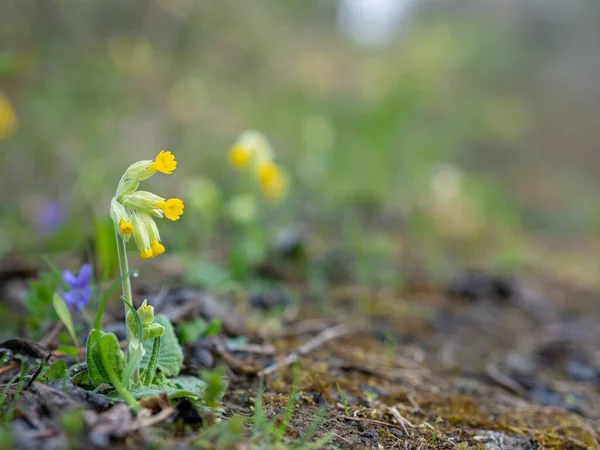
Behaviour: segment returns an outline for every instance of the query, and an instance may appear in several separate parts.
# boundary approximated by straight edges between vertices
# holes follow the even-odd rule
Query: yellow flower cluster
[[[287,192],[288,182],[287,176],[282,168],[274,162],[274,153],[268,140],[262,133],[252,130],[247,130],[240,135],[228,153],[228,159],[231,165],[238,170],[251,169],[256,180],[263,194],[267,199],[277,201],[282,199]]]
[[[0,91],[0,139],[8,139],[12,135],[16,128],[17,124],[17,117],[13,106],[9,99]]]
[[[166,199],[147,191],[137,191],[140,181],[145,180],[157,172],[172,174],[177,164],[172,152],[162,150],[154,160],[147,160],[136,162],[129,167],[121,179],[115,196],[111,202],[110,213],[118,233],[126,242],[132,235],[143,259],[151,258],[164,253],[165,249],[160,240],[160,235],[154,217],[164,217],[173,221],[178,220],[183,213],[184,206],[183,201],[177,198]]]

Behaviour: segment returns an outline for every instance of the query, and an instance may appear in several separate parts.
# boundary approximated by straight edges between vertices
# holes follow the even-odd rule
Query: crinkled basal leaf
[[[176,336],[172,325],[167,317],[163,315],[157,315],[154,322],[159,324],[166,328],[162,338],[157,364],[157,369],[167,376],[175,376],[179,374],[183,360],[183,354],[182,349]],[[141,362],[141,367],[146,368],[148,365],[152,351],[153,340],[148,340],[144,342],[144,348],[146,352]]]
[[[92,349],[94,346],[103,335],[104,334],[101,330],[97,329],[93,329],[89,332],[86,344],[86,357],[88,372],[88,374],[93,384],[98,385],[102,383],[107,381],[100,373],[97,367],[94,359],[92,355]]]
[[[149,387],[145,386],[141,383],[137,383],[130,388],[130,392],[134,398],[157,396],[165,392],[170,399],[186,397],[195,400],[200,400],[203,396],[206,385],[202,380],[192,376],[181,376],[164,381],[158,385],[153,387]]]
[[[196,392],[198,396],[202,396],[206,388],[206,382],[196,377],[187,375],[182,375],[177,377],[168,379],[167,382],[172,384],[178,388],[182,389],[187,391]]]
[[[106,382],[110,382],[110,378],[102,360],[102,353],[107,356],[108,362],[119,379],[122,376],[125,364],[123,352],[120,349],[118,340],[113,333],[103,333],[91,347],[91,360],[101,378]]]

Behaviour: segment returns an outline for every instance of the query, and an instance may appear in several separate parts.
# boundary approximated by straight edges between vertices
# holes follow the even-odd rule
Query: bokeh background
[[[33,255],[81,248],[94,232],[95,222],[105,216],[120,175],[132,161],[151,158],[162,148],[175,152],[179,163],[176,176],[152,179],[150,191],[184,199],[187,210],[176,231],[165,224],[167,246],[187,255],[204,255],[219,244],[219,215],[214,206],[240,189],[239,176],[227,163],[226,152],[241,131],[251,128],[266,133],[291,180],[286,202],[260,207],[260,220],[276,235],[279,230],[300,229],[312,239],[316,253],[323,246],[340,246],[375,258],[398,252],[426,261],[433,272],[450,268],[457,258],[507,268],[524,266],[554,268],[592,280],[598,272],[600,207],[597,203],[600,107],[600,3],[596,0],[266,0],[238,1],[147,0],[134,2],[81,0],[5,0],[0,3],[0,89],[5,93],[4,119],[13,107],[17,122],[0,140],[0,254],[14,252]]]

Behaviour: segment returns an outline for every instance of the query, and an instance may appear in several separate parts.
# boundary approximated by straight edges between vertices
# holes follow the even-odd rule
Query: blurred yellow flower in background
[[[265,197],[271,200],[277,201],[282,199],[285,195],[287,191],[287,177],[281,168],[272,161],[270,159],[257,164],[256,169],[256,175],[260,189]]]
[[[247,130],[240,134],[234,145],[230,149],[228,153],[228,158],[231,165],[238,170],[246,169],[251,167],[252,172],[263,195],[269,200],[278,201],[284,197],[287,191],[288,181],[287,176],[281,167],[274,162],[274,153],[268,140],[264,134],[254,130]]]
[[[238,144],[233,146],[228,153],[228,159],[231,165],[235,168],[241,170],[247,168],[250,164],[252,159],[252,155],[249,149]]]
[[[10,100],[0,90],[0,139],[7,139],[11,137],[15,130],[17,125],[17,118],[15,110]]]
[[[235,143],[228,152],[228,160],[233,167],[240,170],[248,168],[251,164],[255,164],[264,160],[269,160],[273,158],[273,151],[269,142],[265,135],[255,130],[246,130],[240,134]]]

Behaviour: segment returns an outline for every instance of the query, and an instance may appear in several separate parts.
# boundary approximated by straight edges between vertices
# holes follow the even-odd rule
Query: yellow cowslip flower
[[[126,180],[141,181],[148,178],[158,171],[167,174],[172,174],[176,167],[177,163],[173,154],[169,151],[161,150],[154,160],[145,160],[139,161],[131,165],[126,171],[121,180],[120,187],[125,184]]]
[[[228,153],[228,159],[231,165],[237,169],[243,169],[248,168],[251,164],[270,159],[274,156],[270,143],[264,134],[254,130],[246,130],[240,134],[235,143],[230,149]]]
[[[133,230],[133,225],[129,222],[121,219],[119,223],[119,230],[121,234],[127,237],[128,237],[132,234]]]
[[[8,139],[12,135],[16,128],[17,124],[17,118],[16,113],[12,104],[8,98],[0,92],[0,139]]]
[[[156,206],[162,210],[166,218],[170,220],[174,221],[178,220],[183,213],[184,207],[183,201],[177,198],[172,198],[165,201],[158,203]]]
[[[154,161],[151,165],[154,170],[167,174],[172,174],[176,167],[177,163],[175,159],[173,154],[169,151],[162,150],[157,156]]]
[[[133,231],[133,227],[130,215],[124,206],[115,199],[114,197],[111,201],[110,214],[113,221],[118,232],[123,239],[127,240]]]
[[[287,189],[287,177],[281,168],[269,159],[256,164],[256,175],[261,191],[265,197],[271,200],[279,200],[285,196]]]
[[[136,191],[122,198],[122,203],[127,207],[133,209],[142,210],[145,212],[154,216],[162,218],[163,214],[162,210],[158,205],[164,202],[164,198],[147,191]]]
[[[133,221],[133,237],[140,252],[140,256],[142,259],[146,259],[154,257],[164,253],[165,249],[163,245],[160,242],[160,236],[153,218],[148,214],[141,212],[137,212],[132,215]]]
[[[132,235],[143,260],[163,254],[166,248],[161,244],[159,232],[153,217],[161,218],[165,217],[171,220],[178,220],[183,213],[184,205],[182,200],[176,198],[166,199],[150,192],[137,190],[140,181],[145,179],[158,171],[169,174],[176,168],[176,162],[174,156],[169,152],[162,150],[154,160],[147,160],[136,162],[129,167],[121,179],[115,196],[111,201],[110,213],[119,236],[126,241]]]
[[[123,204],[129,207],[143,210],[148,213],[155,216],[160,217],[164,216],[173,221],[178,220],[183,213],[184,206],[183,201],[177,198],[165,199],[152,193],[144,191],[138,191],[123,198]]]

